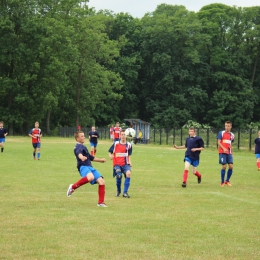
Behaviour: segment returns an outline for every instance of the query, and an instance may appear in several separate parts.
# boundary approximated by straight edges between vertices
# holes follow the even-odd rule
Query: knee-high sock
[[[197,171],[196,170],[195,176],[200,177],[201,177],[201,174]]]
[[[229,181],[233,172],[232,168],[231,170],[230,168],[227,173],[227,177],[226,181]]]
[[[225,170],[223,169],[221,169],[221,183],[224,183],[225,175]]]
[[[71,186],[73,187],[71,188],[76,189],[85,184],[89,182],[89,181],[87,177],[84,177],[80,179],[80,180]]]
[[[130,178],[128,177],[125,178],[124,187],[124,193],[127,193],[130,185]]]
[[[120,178],[116,178],[116,182],[117,190],[120,194],[121,193],[121,189],[122,177]]]
[[[257,162],[257,167],[259,170],[260,166],[260,162]]]
[[[99,197],[98,203],[104,203],[105,191],[105,185],[99,185],[98,189],[98,193]]]
[[[186,183],[187,182],[188,174],[188,170],[184,170],[183,177],[183,182]]]

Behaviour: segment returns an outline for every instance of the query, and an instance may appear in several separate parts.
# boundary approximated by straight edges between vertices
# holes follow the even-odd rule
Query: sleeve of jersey
[[[220,131],[217,136],[217,139],[220,140],[222,139],[222,131]]]
[[[132,155],[132,147],[131,145],[128,151],[128,154],[129,156]]]
[[[199,143],[200,147],[203,147],[204,149],[204,142],[202,138],[200,138]]]
[[[114,150],[114,144],[109,148],[108,152],[112,154],[113,154]]]

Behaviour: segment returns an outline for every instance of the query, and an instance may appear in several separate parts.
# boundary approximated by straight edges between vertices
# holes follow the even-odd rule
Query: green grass
[[[114,197],[116,192],[115,181],[112,177],[112,165],[108,158],[108,149],[111,143],[107,141],[100,141],[97,156],[107,158],[106,164],[92,163],[105,176],[106,186],[106,201],[108,208],[97,208],[97,186],[86,185],[78,189],[69,199],[66,195],[68,185],[79,179],[73,152],[75,141],[71,138],[44,138],[42,145],[42,159],[38,161],[31,160],[32,148],[29,137],[8,137],[5,146],[5,152],[0,154],[0,190],[1,194],[0,225],[0,259],[112,259],[141,260],[174,259],[260,259],[260,187],[260,172],[257,171],[254,154],[244,151],[237,151],[234,156],[234,171],[231,181],[232,187],[220,187],[220,168],[216,149],[210,148],[202,152],[199,170],[202,174],[202,183],[198,185],[195,177],[189,172],[188,185],[186,189],[182,188],[183,158],[184,150],[175,150],[168,146],[142,145],[134,146],[132,161],[132,178],[129,193],[132,198],[128,199]]]

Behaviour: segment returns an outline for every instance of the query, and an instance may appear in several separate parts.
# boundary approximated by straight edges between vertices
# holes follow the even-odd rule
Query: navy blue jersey
[[[197,136],[193,136],[195,137],[188,137],[186,140],[185,146],[187,149],[185,153],[185,157],[189,157],[191,159],[195,160],[199,160],[199,156],[201,151],[197,151],[193,152],[190,150],[193,148],[204,148],[204,142],[201,137]]]
[[[5,138],[5,134],[7,133],[7,130],[4,128],[0,128],[0,138]]]
[[[90,166],[92,167],[91,161],[95,160],[93,156],[89,154],[87,147],[82,144],[78,143],[77,143],[74,149],[74,153],[77,161],[77,167],[79,171],[80,169],[80,167],[83,166]],[[87,160],[83,161],[78,158],[78,155],[81,154],[86,157],[87,157]]]
[[[260,138],[256,138],[254,142],[255,144],[255,154],[260,154]]]
[[[90,131],[89,134],[90,140],[89,138],[90,142],[97,144],[95,143],[99,143],[98,142],[97,138],[99,137],[99,135],[97,131]],[[97,137],[92,137],[92,135],[96,135]]]

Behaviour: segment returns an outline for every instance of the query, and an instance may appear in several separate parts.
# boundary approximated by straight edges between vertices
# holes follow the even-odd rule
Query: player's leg
[[[103,207],[107,207],[105,203],[105,182],[102,176],[101,176],[97,178],[96,182],[97,182],[99,186],[98,187],[98,193],[99,197],[97,206]],[[97,175],[95,174],[94,174],[95,176]],[[99,174],[97,171],[96,172]]]
[[[87,166],[81,166],[80,169],[80,174],[82,178],[77,181],[76,183],[72,184],[70,184],[68,189],[67,191],[67,195],[69,198],[74,191],[76,189],[83,185],[89,183],[87,182],[92,182],[94,180],[94,176],[92,172],[91,173],[91,168]]]
[[[227,177],[225,181],[225,184],[229,186],[231,186],[230,179],[232,175],[233,171],[233,158],[232,154],[228,154],[227,157],[227,163],[229,167],[228,171],[227,172]]]
[[[197,177],[198,183],[201,183],[201,175],[198,171],[197,168],[199,164],[199,160],[194,161],[192,162],[193,174]]]
[[[97,144],[95,144],[94,147],[94,156],[96,156],[97,148]]]
[[[185,156],[184,163],[185,163],[184,165],[183,180],[182,187],[186,187],[187,183],[188,175],[189,168],[191,164],[191,162],[190,158],[186,157]]]
[[[225,183],[225,177],[226,169],[227,159],[227,155],[225,154],[219,154],[219,164],[223,165],[222,166],[222,168],[220,172],[221,179],[221,183],[220,186],[223,187]]]
[[[130,197],[128,193],[129,187],[130,187],[131,171],[131,167],[129,165],[125,165],[124,168],[125,181],[124,182],[124,188],[123,197],[127,198],[131,198]]]
[[[37,143],[32,143],[33,149],[33,159],[36,160],[36,155]]]
[[[260,154],[256,154],[256,163],[258,170],[259,172],[260,170]]]
[[[1,152],[5,151],[4,150],[4,143],[5,141],[3,137],[0,141]]]
[[[114,168],[114,171],[116,175],[116,180],[117,192],[116,196],[119,197],[121,193],[121,189],[122,177],[122,171],[121,167],[116,165]]]
[[[38,143],[37,146],[37,159],[40,160],[40,151],[41,143]]]

